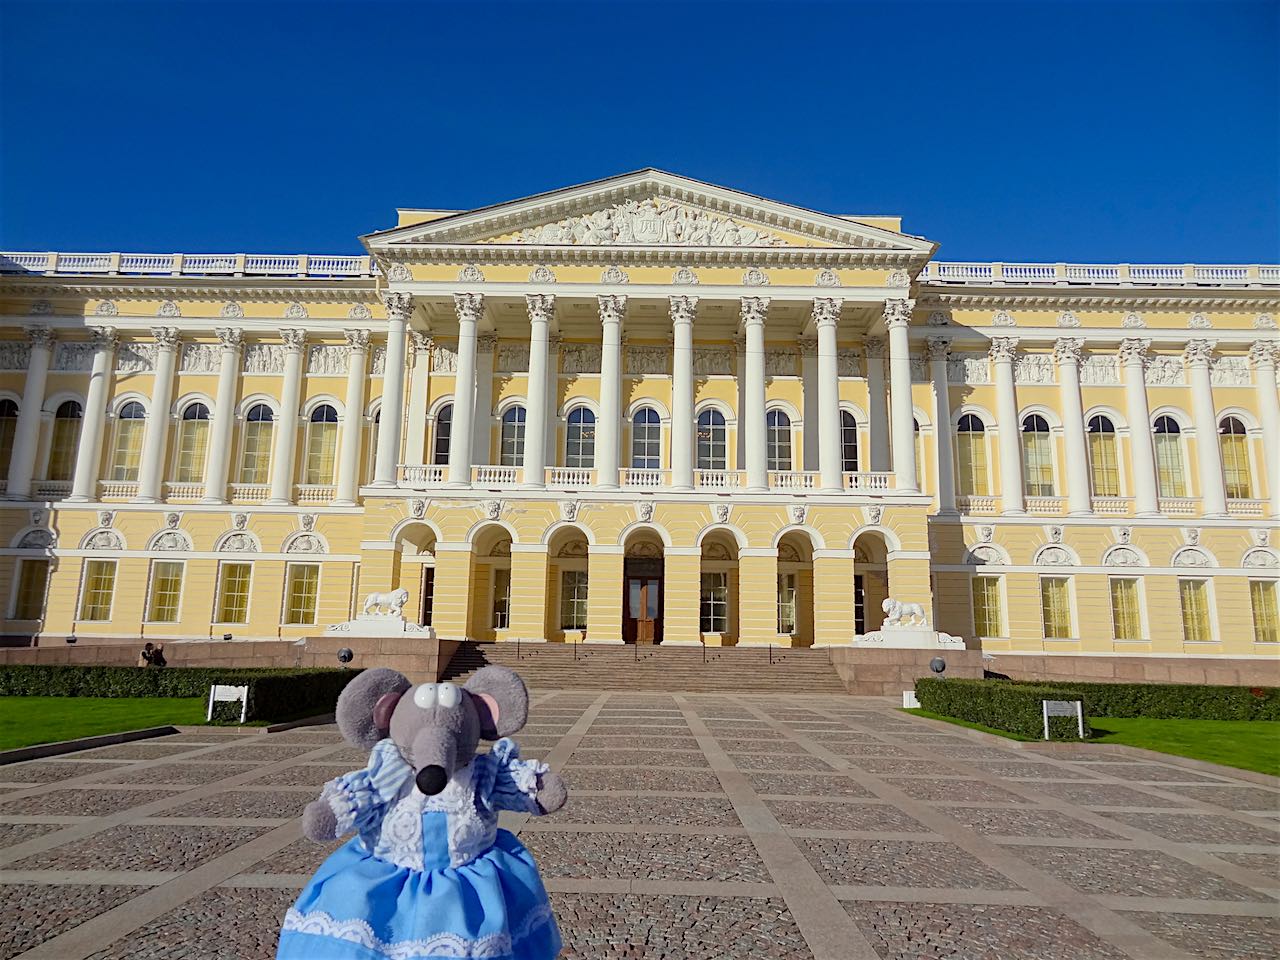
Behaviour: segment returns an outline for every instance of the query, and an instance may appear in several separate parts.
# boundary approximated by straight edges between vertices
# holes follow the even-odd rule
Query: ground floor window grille
[[[561,630],[585,630],[587,625],[588,576],[586,571],[563,571],[561,578]]]
[[[493,570],[494,584],[493,607],[493,629],[505,629],[509,627],[510,613],[511,571],[505,567]]]
[[[702,573],[701,580],[701,632],[706,633],[726,633],[728,629],[728,574],[724,572]]]
[[[796,631],[797,592],[795,574],[779,574],[777,582],[778,618],[777,632],[781,635],[793,635]]]

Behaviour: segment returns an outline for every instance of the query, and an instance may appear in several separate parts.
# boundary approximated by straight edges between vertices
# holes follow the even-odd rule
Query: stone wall
[[[940,655],[946,662],[945,677],[982,678],[983,664],[980,650],[878,649],[839,647],[830,649],[832,663],[849,693],[856,696],[886,696],[900,697],[902,691],[913,689],[916,678],[934,676],[929,663]]]
[[[1177,657],[1101,657],[1075,654],[1068,656],[1046,656],[997,654],[985,664],[989,671],[1018,680],[1036,680],[1127,683],[1173,683],[1241,686],[1280,686],[1280,658],[1252,659]]]

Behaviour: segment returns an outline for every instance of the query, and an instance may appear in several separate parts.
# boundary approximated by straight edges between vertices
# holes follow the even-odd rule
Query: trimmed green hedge
[[[1036,687],[1070,691],[1084,695],[1086,714],[1101,717],[1142,717],[1160,719],[1248,720],[1280,720],[1280,688],[1169,684],[1034,682]],[[992,681],[1022,686],[1032,684],[1020,681]]]
[[[321,668],[309,669],[231,668],[146,668],[111,666],[11,665],[0,667],[0,696],[137,697],[207,697],[212,684],[249,685],[248,720],[277,720],[333,711],[339,693],[359,671]],[[214,716],[220,719],[230,716],[229,704],[221,704]]]
[[[1030,738],[1043,738],[1042,700],[1079,700],[1083,697],[1078,693],[1060,686],[1054,687],[974,679],[959,679],[918,678],[914,690],[922,708],[933,713],[1012,732]],[[1050,717],[1050,738],[1055,739],[1078,739],[1077,719],[1073,717]],[[1086,704],[1084,734],[1087,739],[1091,735]]]

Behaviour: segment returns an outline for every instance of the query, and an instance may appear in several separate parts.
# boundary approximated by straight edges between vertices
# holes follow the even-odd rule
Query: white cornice
[[[393,262],[418,263],[444,262],[453,263],[499,264],[512,262],[555,266],[579,263],[604,264],[691,266],[706,265],[747,265],[918,268],[927,260],[927,254],[898,249],[861,249],[845,247],[704,247],[659,245],[647,246],[546,246],[534,244],[484,244],[419,245],[371,248],[381,264]]]
[[[1140,307],[1159,308],[1175,305],[1179,310],[1239,308],[1273,311],[1280,309],[1280,298],[1274,288],[1244,289],[1214,289],[1177,287],[1140,289],[1107,287],[1065,289],[1060,287],[1027,288],[1023,287],[955,288],[923,283],[918,285],[917,304],[922,307],[1016,308],[1021,307],[1075,307],[1081,309],[1134,308]]]

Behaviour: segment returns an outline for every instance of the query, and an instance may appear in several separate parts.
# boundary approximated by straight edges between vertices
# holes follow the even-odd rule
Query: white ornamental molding
[[[698,300],[696,296],[681,295],[669,297],[669,313],[673,324],[686,323],[692,323],[696,318],[696,311]]]
[[[1000,337],[992,339],[989,343],[989,357],[994,362],[1007,362],[1011,363],[1017,360],[1018,353],[1017,349],[1018,339],[1011,337]]]
[[[117,551],[125,549],[125,542],[119,533],[113,530],[104,528],[89,532],[82,542],[80,548],[87,550],[110,550]]]
[[[256,536],[251,533],[242,531],[234,531],[224,535],[220,540],[215,548],[216,552],[225,553],[257,553],[261,552],[260,544]]]
[[[838,377],[855,378],[865,376],[863,352],[856,348],[837,348],[837,369]]]
[[[99,316],[114,317],[119,315],[119,309],[116,303],[111,300],[104,300],[97,305],[94,312],[95,316]]]
[[[1171,565],[1175,567],[1190,567],[1205,568],[1214,566],[1212,559],[1206,551],[1198,547],[1187,546],[1180,549],[1173,555]]]
[[[994,527],[990,525],[983,525],[978,528],[979,540],[984,543],[989,543],[993,541],[994,531]]]
[[[883,507],[878,505],[872,505],[864,508],[863,512],[865,523],[871,526],[876,526],[881,523],[883,516]]]
[[[369,306],[361,303],[357,303],[350,307],[347,314],[347,319],[358,320],[367,320],[372,318],[372,312]]]
[[[1061,526],[1054,525],[1047,528],[1046,532],[1050,542],[1059,544],[1063,542],[1064,531]]]
[[[1005,559],[1001,550],[994,546],[987,544],[979,544],[967,550],[966,563],[970,565],[1000,566],[1005,564]]]
[[[387,349],[385,344],[378,344],[373,347],[370,364],[370,376],[385,376]]]
[[[883,315],[886,327],[904,326],[909,324],[915,303],[914,299],[889,299],[884,302]]]
[[[1146,566],[1140,554],[1133,547],[1121,544],[1113,546],[1104,553],[1102,560],[1103,566],[1120,567],[1135,567]]]
[[[1149,358],[1145,370],[1145,383],[1150,386],[1184,386],[1186,382],[1186,374],[1184,365],[1180,357],[1165,355],[1154,355]]]
[[[636,503],[636,516],[639,521],[647,523],[653,520],[655,506],[653,501],[643,500]]]
[[[1052,356],[1047,354],[1021,354],[1014,363],[1014,375],[1015,383],[1024,384],[1051,384],[1055,382],[1055,368]]]
[[[695,285],[699,284],[699,279],[695,272],[688,266],[681,266],[675,271],[672,281],[674,285]]]
[[[1183,356],[1184,362],[1191,365],[1203,364],[1207,365],[1213,361],[1215,355],[1216,341],[1203,339],[1192,339],[1185,344]]]
[[[446,345],[436,341],[431,349],[431,366],[433,371],[439,373],[455,373],[457,368],[457,353],[455,347]]]
[[[483,282],[485,278],[482,271],[475,264],[467,264],[459,271],[458,278],[459,282],[472,283]]]
[[[1082,385],[1116,385],[1120,384],[1119,365],[1119,358],[1113,355],[1102,355],[1093,354],[1084,357],[1080,365],[1080,381]]]
[[[249,518],[247,513],[235,513],[233,516],[233,528],[236,530],[246,530]]]
[[[991,383],[990,364],[990,356],[983,354],[953,354],[948,361],[948,378],[950,383],[968,385],[985,385]]]
[[[500,518],[504,508],[504,503],[500,500],[488,500],[483,502],[483,508],[486,518],[490,520],[496,520]]]
[[[1274,569],[1280,566],[1280,561],[1274,551],[1260,547],[1256,547],[1247,551],[1244,555],[1241,562],[1242,567],[1251,568]]]
[[[291,534],[282,545],[282,552],[288,554],[324,554],[328,552],[324,540],[317,534],[305,532]]]
[[[807,515],[807,507],[802,504],[792,504],[789,509],[791,522],[796,525],[804,525]]]
[[[1070,552],[1064,547],[1058,544],[1050,544],[1040,548],[1032,562],[1037,566],[1073,566],[1073,558]]]
[[[496,367],[499,372],[527,372],[529,367],[530,349],[528,343],[506,342],[500,342],[497,349],[497,362]]]
[[[1058,363],[1079,363],[1082,357],[1082,352],[1085,340],[1078,338],[1059,338],[1054,344],[1053,359]]]
[[[728,522],[730,517],[731,509],[729,504],[720,503],[712,504],[712,514],[717,523],[724,524]]]
[[[1017,325],[1014,318],[1007,310],[999,310],[992,315],[991,326],[1011,327]]]
[[[127,341],[120,344],[115,354],[117,372],[131,374],[154,371],[157,353],[157,344],[132,341]]]
[[[625,284],[629,283],[629,276],[626,271],[615,265],[610,265],[602,272],[601,282],[605,284]]]
[[[27,341],[8,340],[10,341],[0,341],[0,370],[9,371],[24,371],[29,368],[31,353],[31,343]]]
[[[309,314],[307,309],[302,303],[294,301],[288,304],[284,312],[284,318],[294,320],[309,319]]]
[[[670,355],[668,348],[655,346],[637,346],[627,346],[624,356],[626,373],[641,376],[665,376],[668,372],[668,363]]]
[[[1140,328],[1144,328],[1146,324],[1145,320],[1137,313],[1129,312],[1123,318],[1121,324],[1122,328],[1127,328],[1131,329]]]
[[[283,344],[271,343],[251,343],[244,346],[242,362],[242,372],[246,374],[260,374],[267,375],[284,373],[285,363],[285,349]]]
[[[52,315],[53,311],[52,303],[48,300],[40,299],[32,302],[29,309],[29,315],[42,316]]]
[[[96,347],[93,342],[85,341],[75,341],[71,342],[59,342],[55,348],[52,369],[59,372],[82,372],[91,370]]]
[[[300,526],[303,532],[313,532],[317,521],[317,514],[300,514],[299,519]]]
[[[628,200],[607,208],[524,229],[511,237],[497,237],[488,242],[511,242],[553,245],[673,245],[706,247],[785,246],[785,241],[758,227],[734,219],[721,217],[659,197],[642,200]]]
[[[423,498],[411,498],[408,502],[408,511],[411,517],[415,519],[424,519],[427,507],[427,501]]]
[[[99,526],[107,528],[110,528],[113,524],[115,517],[114,511],[99,511],[98,516]]]
[[[44,529],[36,529],[27,531],[20,535],[14,545],[15,549],[44,550],[53,548],[56,544],[56,538],[51,531]]]
[[[34,508],[29,511],[30,523],[34,526],[42,526],[47,515],[47,511],[43,508]]]
[[[164,318],[177,318],[181,316],[181,312],[177,303],[172,300],[164,300],[161,304],[157,311],[157,316]]]
[[[799,352],[797,348],[783,347],[772,347],[765,352],[765,374],[769,377],[791,377],[798,376]]]
[[[560,350],[563,373],[570,374],[599,373],[601,366],[601,345],[597,343],[563,343]]]
[[[950,325],[950,320],[948,314],[943,311],[932,311],[927,318],[927,325],[933,327],[944,327]]]
[[[1213,327],[1209,317],[1202,313],[1195,313],[1189,318],[1188,327],[1192,329],[1207,329]]]
[[[237,328],[225,327],[215,328],[215,334],[218,338],[220,347],[224,350],[239,350],[244,346],[243,331]]]
[[[886,280],[886,285],[890,287],[899,288],[909,287],[911,282],[908,272],[904,270],[898,269],[890,272]]]
[[[692,363],[695,376],[725,376],[732,375],[734,371],[734,359],[732,349],[726,346],[715,346],[711,347],[695,346],[693,350]]]
[[[544,265],[539,265],[534,267],[529,276],[529,281],[532,283],[544,284],[556,282],[556,277],[553,271],[548,267]]]
[[[1244,356],[1219,356],[1212,361],[1210,367],[1211,381],[1214,386],[1251,386],[1252,380],[1248,357]]]
[[[833,270],[829,268],[823,268],[817,274],[814,282],[816,286],[823,287],[838,287],[843,285],[837,273]]]
[[[244,310],[241,303],[230,301],[223,304],[220,310],[219,316],[224,319],[240,319],[244,317]]]
[[[343,331],[346,342],[346,348],[349,353],[367,353],[370,340],[370,334],[368,330],[347,328]]]
[[[1130,544],[1132,537],[1132,528],[1128,527],[1117,527],[1112,530],[1120,544]]]
[[[766,273],[758,267],[750,267],[744,274],[742,280],[743,285],[750,286],[765,286],[769,284],[769,279]]]
[[[1264,547],[1269,545],[1270,541],[1270,531],[1265,528],[1252,528],[1251,533],[1255,545]],[[32,522],[36,523],[34,510]]]
[[[392,282],[403,282],[411,280],[412,276],[408,267],[401,263],[396,263],[391,266],[387,273],[387,279]]]
[[[1255,329],[1260,329],[1273,330],[1277,329],[1277,323],[1274,317],[1270,314],[1263,313],[1257,316],[1254,321],[1253,325]]]
[[[1074,328],[1079,327],[1081,323],[1077,315],[1070,311],[1065,311],[1060,313],[1057,319],[1057,326],[1063,328]]]
[[[176,512],[171,512],[165,514],[165,521],[167,528],[174,529],[178,527],[181,521],[181,515]]]
[[[559,509],[562,520],[567,521],[575,521],[580,511],[580,502],[575,500],[561,500],[559,503]]]
[[[1184,528],[1182,532],[1184,537],[1185,543],[1189,545],[1199,545],[1201,533],[1198,528]]]
[[[307,367],[307,374],[313,376],[342,376],[347,374],[351,349],[347,346],[319,344],[312,346],[309,352]]]
[[[220,365],[220,349],[217,344],[209,343],[187,342],[183,344],[180,365],[180,371],[186,373],[209,373],[216,372]]]
[[[173,529],[165,529],[156,534],[148,545],[148,550],[164,552],[189,552],[194,548],[189,536],[184,531]]]

